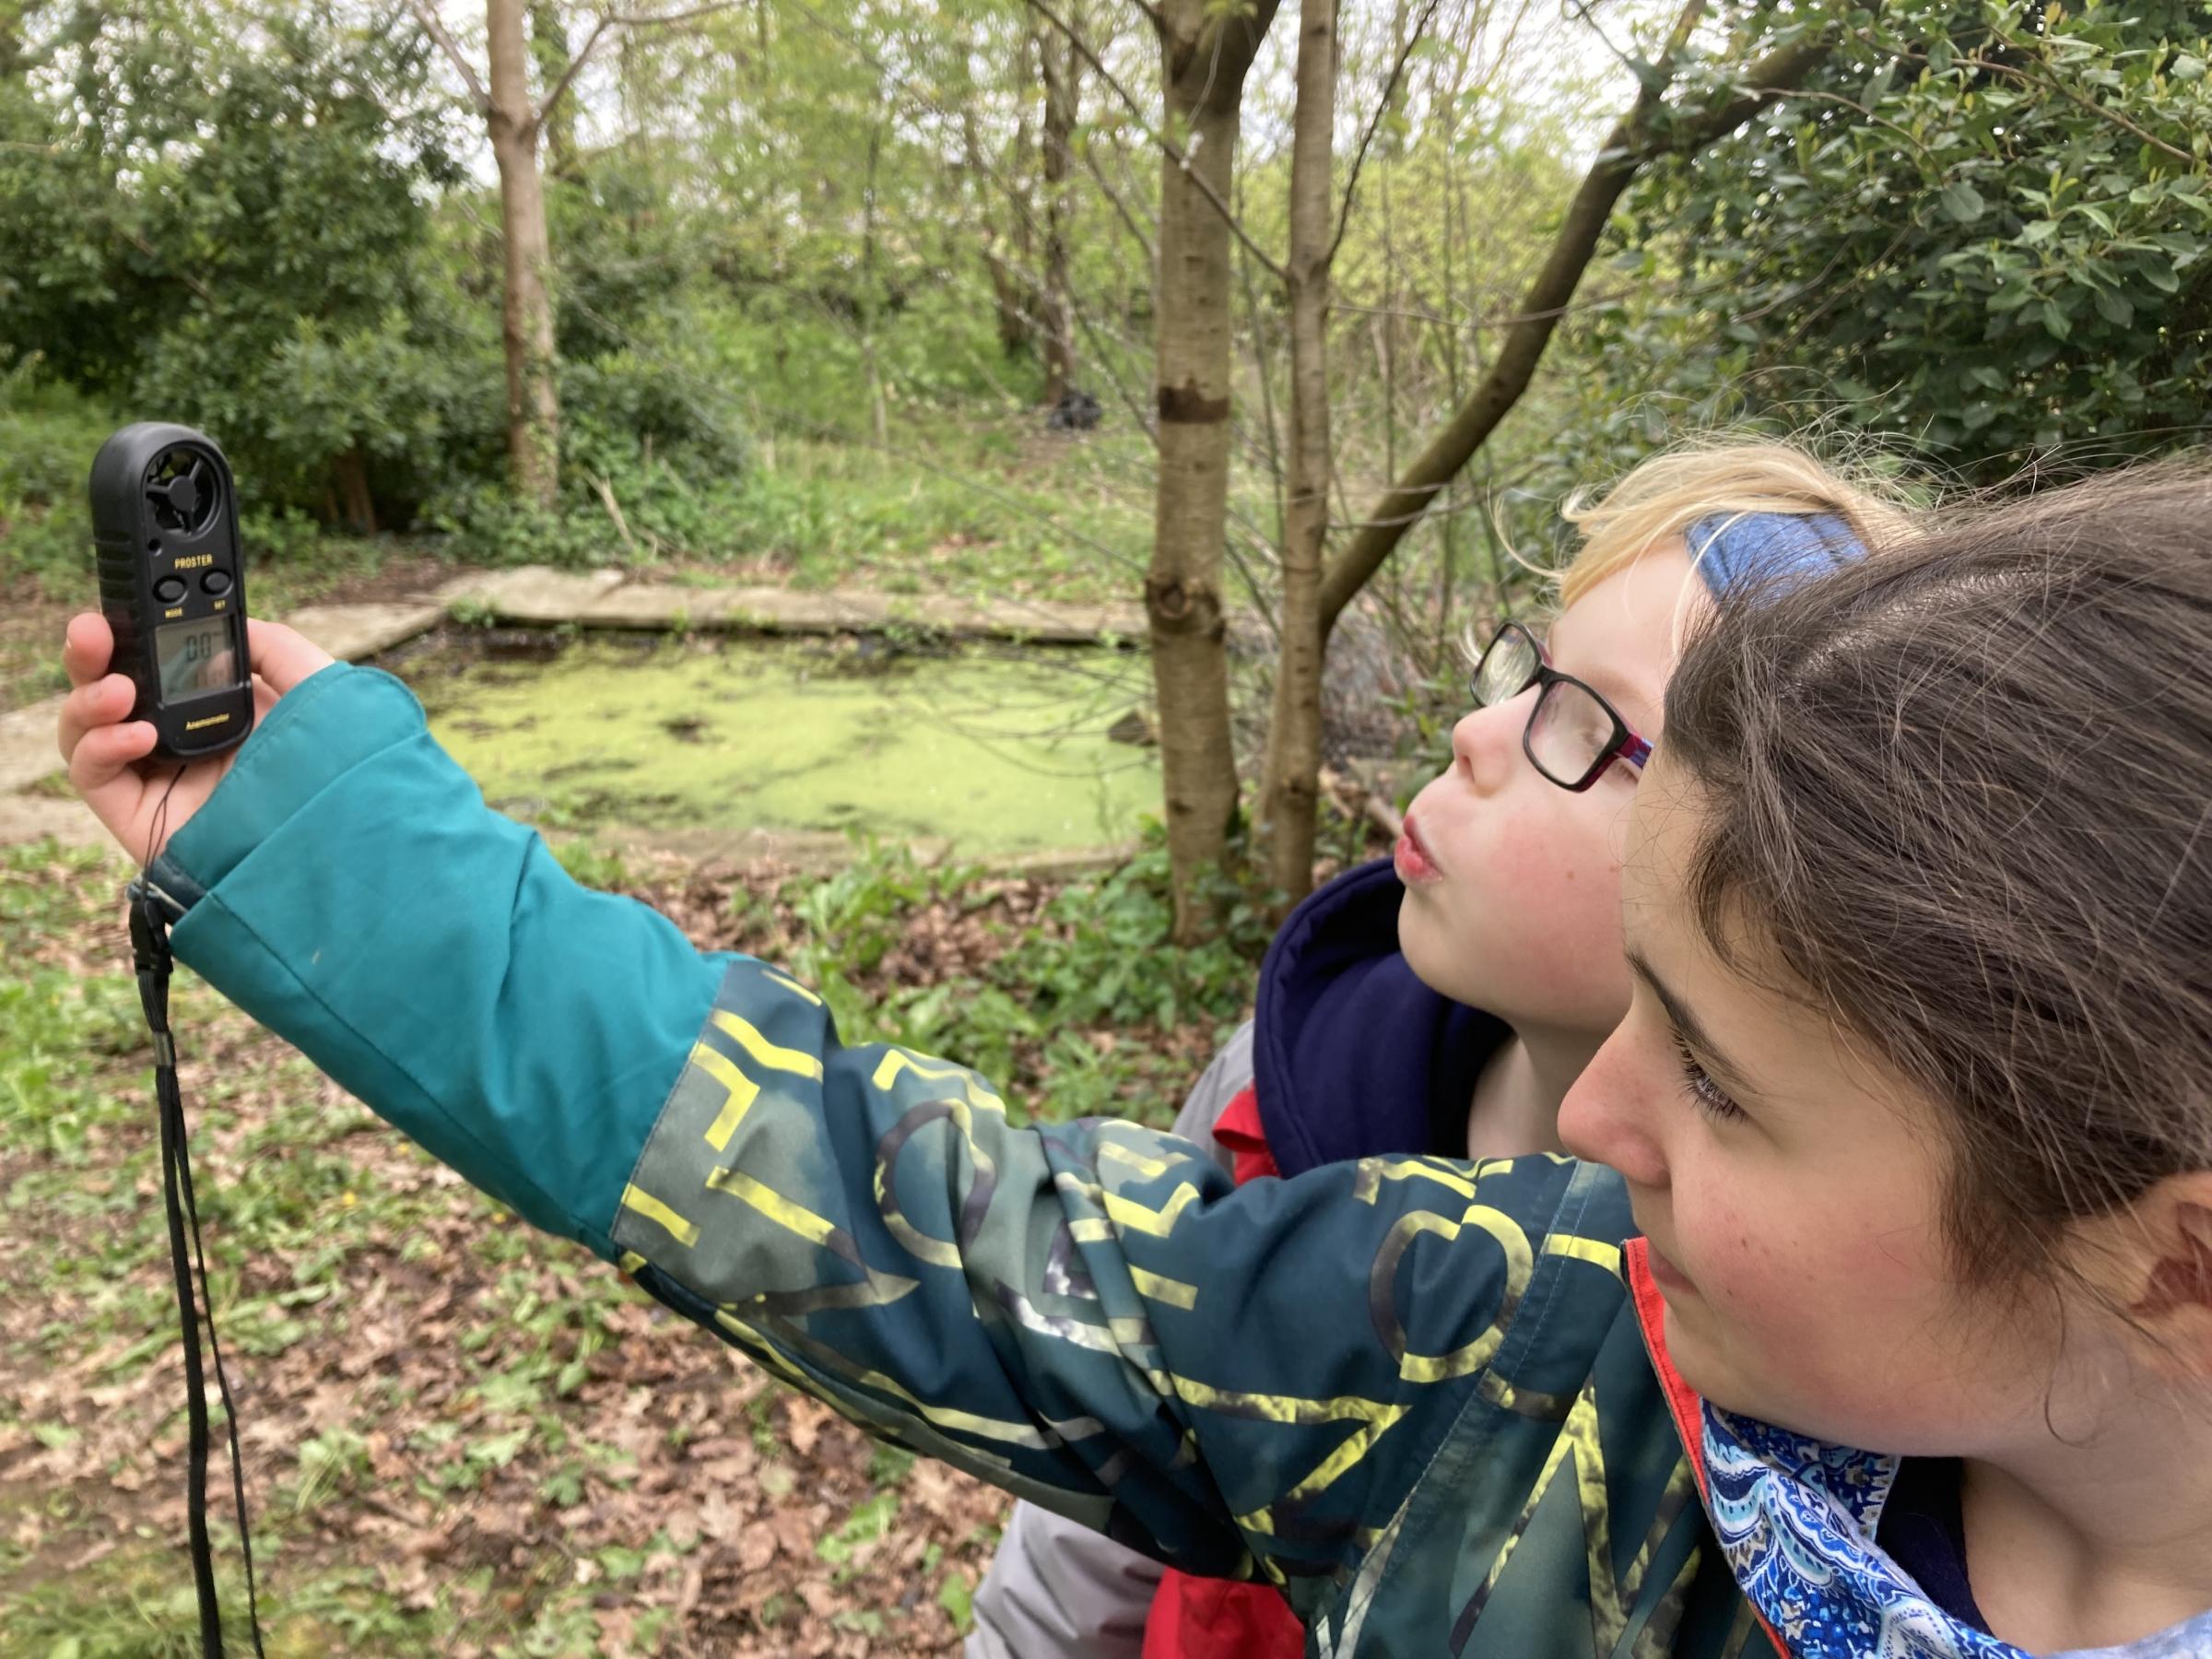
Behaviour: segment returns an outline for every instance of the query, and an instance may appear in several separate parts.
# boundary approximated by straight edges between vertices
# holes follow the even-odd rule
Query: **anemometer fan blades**
[[[147,469],[146,496],[157,522],[166,531],[188,536],[200,534],[212,524],[220,506],[219,487],[215,472],[206,457],[191,449],[178,448],[166,452]]]

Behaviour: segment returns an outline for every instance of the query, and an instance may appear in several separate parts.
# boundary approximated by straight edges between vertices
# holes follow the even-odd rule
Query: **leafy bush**
[[[29,356],[0,372],[0,544],[9,565],[41,580],[81,582],[88,580],[90,533],[87,489],[92,458],[119,422],[87,396],[40,377],[38,358]]]
[[[1971,477],[2001,481],[2039,455],[2100,465],[2200,429],[2212,377],[2212,86],[2205,11],[2170,0],[2072,7],[1922,0],[1851,30],[1800,98],[1782,101],[1721,146],[1651,172],[1631,191],[1618,267],[1648,286],[1597,314],[1584,345],[1606,360],[1641,363],[1666,402],[1657,409],[1622,406],[1615,380],[1595,424],[1618,441],[1658,414],[1667,424],[1765,414],[1790,424],[1812,415],[1911,443]]]

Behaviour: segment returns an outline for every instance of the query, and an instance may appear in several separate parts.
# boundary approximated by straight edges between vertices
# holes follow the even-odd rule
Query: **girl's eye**
[[[1698,1061],[1680,1033],[1669,1030],[1676,1050],[1685,1092],[1708,1117],[1717,1122],[1741,1122],[1746,1115],[1738,1105],[1719,1087]]]

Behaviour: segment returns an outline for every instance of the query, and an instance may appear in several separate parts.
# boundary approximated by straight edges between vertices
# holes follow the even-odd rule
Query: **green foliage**
[[[90,582],[90,528],[86,487],[94,454],[119,424],[86,394],[37,377],[38,359],[31,358],[0,371],[0,538],[13,565],[38,578]]]
[[[1616,229],[1628,246],[1614,266],[1651,286],[1609,310],[1583,343],[1610,360],[1645,362],[1658,403],[1610,424],[1617,438],[1639,420],[1765,417],[1788,425],[1810,414],[1911,443],[1971,478],[2003,479],[2037,455],[2100,465],[2200,429],[2212,382],[2212,88],[2201,67],[2212,46],[2202,10],[2175,4],[2038,6],[1924,4],[1856,21],[1802,97],[1783,101],[1718,147],[1646,176]]]
[[[1228,921],[1218,939],[1189,949],[1167,943],[1171,911],[1167,853],[1157,837],[1121,869],[1065,885],[1048,905],[1041,924],[1018,929],[980,975],[945,975],[925,985],[883,989],[875,980],[883,963],[933,905],[958,912],[973,904],[982,872],[960,866],[924,867],[905,847],[867,843],[855,862],[830,877],[795,878],[783,892],[803,927],[790,969],[824,995],[848,1041],[888,1041],[959,1059],[1007,1088],[1009,1110],[1052,1119],[1134,1112],[1164,1124],[1179,1104],[1189,1076],[1167,1075],[1135,1044],[1124,1051],[1114,1033],[1199,1028],[1223,1040],[1248,999],[1257,959],[1272,933],[1263,898],[1220,877],[1207,897],[1221,903]]]
[[[51,73],[21,83],[0,114],[0,353],[40,352],[64,380],[210,430],[229,451],[259,504],[318,503],[334,457],[352,450],[434,469],[453,406],[478,407],[494,389],[452,352],[452,317],[422,267],[429,223],[425,192],[457,182],[439,110],[423,97],[429,48],[416,30],[359,27],[331,4],[210,8],[171,0],[146,7],[83,9],[33,36]]]

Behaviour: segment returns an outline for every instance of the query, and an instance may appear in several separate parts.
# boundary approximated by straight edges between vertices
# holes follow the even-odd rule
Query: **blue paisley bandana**
[[[1704,1405],[1701,1422],[1711,1520],[1739,1585],[1795,1659],[2031,1659],[2025,1651],[1967,1625],[1937,1607],[1873,1540],[1899,1466],[1898,1458],[1834,1446]],[[2212,1612],[2157,1637],[2077,1659],[2200,1659],[2212,1653]]]

